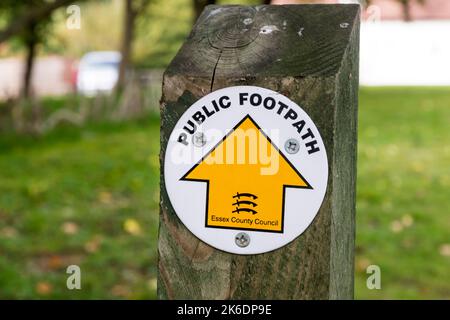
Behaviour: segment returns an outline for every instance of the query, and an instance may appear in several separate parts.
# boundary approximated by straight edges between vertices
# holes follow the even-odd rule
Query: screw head
[[[196,132],[192,137],[192,141],[194,145],[194,146],[198,147],[202,147],[207,143],[206,138],[203,132]]]
[[[290,154],[296,154],[299,150],[300,148],[300,144],[298,140],[291,138],[286,141],[284,147],[286,152]]]
[[[249,245],[250,241],[250,237],[247,233],[243,232],[241,232],[237,234],[236,233],[235,240],[236,245],[242,248],[246,247]]]

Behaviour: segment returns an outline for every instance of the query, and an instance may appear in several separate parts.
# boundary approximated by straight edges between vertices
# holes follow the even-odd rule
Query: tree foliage
[[[52,12],[56,9],[70,2],[69,0],[56,0],[52,1],[40,0],[26,0],[22,1],[8,0],[2,0],[0,3],[0,17],[5,23],[5,28],[0,33],[0,42],[13,38],[17,39],[20,47],[24,47],[27,51],[25,63],[25,69],[22,88],[22,93],[25,98],[29,97],[31,90],[31,83],[32,71],[38,45],[45,42],[51,30],[52,16]]]

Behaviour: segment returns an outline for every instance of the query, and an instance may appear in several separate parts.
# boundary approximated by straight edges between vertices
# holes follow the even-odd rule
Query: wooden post
[[[208,6],[198,20],[192,32],[164,74],[161,108],[161,163],[162,167],[168,138],[178,119],[195,101],[214,90],[235,85],[250,85],[264,87],[281,93],[303,107],[315,123],[320,132],[326,147],[329,167],[328,186],[324,201],[314,221],[302,235],[288,245],[269,253],[245,256],[226,253],[213,248],[198,239],[186,229],[173,210],[164,185],[163,169],[161,169],[161,197],[160,210],[158,295],[160,299],[353,299],[356,156],[358,83],[359,18],[360,5],[283,5],[250,7],[238,6]]]

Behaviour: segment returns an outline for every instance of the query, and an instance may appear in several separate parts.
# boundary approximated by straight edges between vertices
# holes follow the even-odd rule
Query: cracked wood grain
[[[214,67],[211,79],[210,92],[212,92],[213,91],[214,83],[216,72],[217,66],[219,63],[222,53],[222,51],[221,51],[218,56],[217,61]]]

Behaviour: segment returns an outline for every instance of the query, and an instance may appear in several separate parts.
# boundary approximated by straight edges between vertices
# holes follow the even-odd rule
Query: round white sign
[[[186,227],[198,238],[217,249],[236,254],[258,254],[274,250],[287,244],[304,232],[314,219],[323,201],[327,187],[328,169],[326,150],[318,129],[304,110],[288,98],[274,91],[254,86],[235,86],[215,91],[198,100],[182,115],[171,134],[167,145],[164,164],[165,186],[175,212]]]

